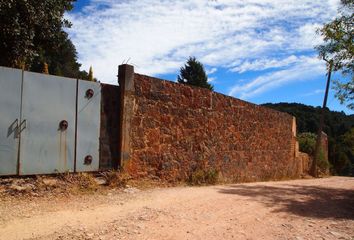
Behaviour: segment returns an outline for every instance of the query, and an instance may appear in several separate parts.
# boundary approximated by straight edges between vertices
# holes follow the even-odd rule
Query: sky
[[[78,52],[78,57],[83,69],[87,71],[91,65],[96,78],[105,83],[117,84],[117,66],[125,62],[134,66],[135,72],[173,81],[176,81],[179,70],[190,56],[194,56],[204,65],[209,81],[214,87],[215,91],[258,104],[272,102],[296,102],[316,106],[322,105],[326,80],[326,66],[324,61],[318,58],[314,46],[322,43],[321,37],[315,30],[338,15],[339,0],[176,0],[78,0],[75,4],[74,10],[64,16],[74,24],[67,30]],[[331,88],[327,106],[332,110],[343,111],[349,114],[354,114],[334,97],[334,92]],[[333,79],[341,78],[340,74],[334,74]]]

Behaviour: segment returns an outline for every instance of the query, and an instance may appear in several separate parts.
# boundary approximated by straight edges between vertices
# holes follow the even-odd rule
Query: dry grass
[[[97,191],[99,187],[96,180],[92,173],[78,173],[76,174],[66,173],[64,174],[59,174],[58,177],[62,182],[65,185],[67,185],[67,190],[68,190],[73,193],[80,192],[88,192]]]
[[[132,177],[128,174],[124,172],[116,171],[106,171],[108,172],[104,172],[100,173],[100,174],[106,182],[106,184],[104,185],[111,187],[115,187],[122,188],[127,186],[128,181],[132,179]]]

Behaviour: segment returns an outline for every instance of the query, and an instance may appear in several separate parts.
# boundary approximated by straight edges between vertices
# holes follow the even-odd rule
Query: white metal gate
[[[23,71],[15,69],[0,67],[0,175],[26,175],[56,173],[78,171],[99,171],[99,151],[100,117],[101,88],[99,83]]]
[[[18,157],[18,144],[19,140],[18,135],[18,130],[20,118],[21,100],[22,70],[0,67],[0,175],[13,175],[17,173]]]
[[[80,172],[87,171],[95,171],[99,169],[99,147],[100,125],[100,114],[101,92],[101,87],[99,83],[84,81],[78,81],[77,110],[77,134],[76,167],[76,171]]]
[[[21,121],[24,129],[21,133],[20,148],[20,156],[19,173],[23,175],[45,173],[70,172],[74,170],[75,129],[76,86],[76,80],[72,79],[29,72],[24,72],[23,84],[22,111],[22,116]],[[59,127],[66,120],[67,127]]]

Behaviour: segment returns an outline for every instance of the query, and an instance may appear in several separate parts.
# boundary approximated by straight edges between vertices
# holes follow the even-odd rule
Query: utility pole
[[[321,146],[322,130],[323,130],[324,120],[325,110],[327,102],[329,88],[330,84],[331,74],[333,66],[333,60],[328,61],[324,58],[325,61],[329,64],[328,69],[328,74],[325,92],[325,94],[321,111],[319,127],[318,129],[317,136],[314,159],[311,166],[310,173],[313,177],[318,177],[317,167],[317,163],[319,159]]]

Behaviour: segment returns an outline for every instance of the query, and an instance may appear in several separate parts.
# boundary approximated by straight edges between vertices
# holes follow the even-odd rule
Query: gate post
[[[119,125],[120,127],[119,150],[119,166],[123,167],[126,162],[130,159],[130,138],[131,120],[133,113],[134,95],[135,91],[134,86],[134,67],[128,64],[124,64],[119,66],[118,71],[118,81],[120,89],[120,121]]]

